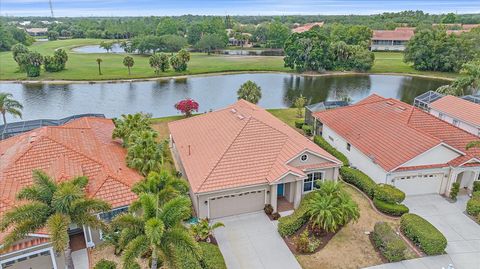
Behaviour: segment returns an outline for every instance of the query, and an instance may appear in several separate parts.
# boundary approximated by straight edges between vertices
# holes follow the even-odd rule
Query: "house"
[[[443,97],[429,104],[429,112],[433,115],[462,129],[477,136],[480,136],[480,104],[469,101],[455,96],[448,95]]]
[[[210,219],[262,210],[266,204],[271,204],[275,212],[281,211],[285,208],[293,209],[299,206],[302,196],[315,188],[318,181],[337,179],[341,162],[308,139],[260,107],[243,100],[240,100],[234,104],[220,110],[169,123],[171,148],[177,168],[190,183],[190,194],[197,217]]]
[[[348,158],[352,166],[364,172],[376,182],[394,185],[409,195],[434,193],[443,194],[448,194],[453,183],[457,182],[468,191],[472,189],[473,182],[479,179],[480,169],[480,149],[476,148],[466,150],[466,144],[479,138],[420,109],[392,98],[386,98],[376,95],[372,95],[354,105],[314,113],[317,123],[314,133],[321,136]]]
[[[48,28],[26,28],[25,31],[31,36],[43,36],[47,34],[48,30]]]
[[[313,125],[314,123],[314,119],[312,115],[313,113],[326,110],[329,109],[346,106],[350,104],[346,101],[323,101],[325,102],[321,102],[309,105],[305,107],[305,118],[304,120],[305,124],[309,125]]]
[[[305,32],[311,30],[314,26],[323,27],[324,23],[325,22],[315,22],[313,23],[309,23],[293,28],[292,31],[294,33],[300,33]]]
[[[408,27],[399,27],[394,30],[374,30],[371,40],[371,51],[402,51],[406,49],[406,44],[414,35],[414,28]]]
[[[42,170],[55,179],[60,182],[76,176],[87,176],[89,181],[86,191],[88,196],[101,199],[111,204],[112,211],[99,214],[102,219],[109,220],[119,213],[125,211],[130,203],[136,199],[136,195],[130,191],[131,187],[142,178],[137,172],[127,167],[125,163],[126,150],[121,147],[121,143],[110,138],[115,125],[109,119],[90,117],[85,117],[67,123],[61,126],[46,126],[5,139],[0,142],[0,217],[19,203],[15,198],[16,194],[23,188],[32,184],[32,171],[38,169]],[[17,269],[31,268],[40,269],[58,269],[63,267],[64,259],[63,254],[55,254],[51,245],[47,231],[41,230],[19,241],[9,249],[0,250],[0,268]],[[77,227],[71,226],[69,232],[72,250],[81,250],[87,247],[92,247],[101,242],[101,232],[87,227]],[[0,243],[6,234],[0,233]]]

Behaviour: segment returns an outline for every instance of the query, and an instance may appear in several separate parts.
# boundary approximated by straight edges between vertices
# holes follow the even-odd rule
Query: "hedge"
[[[284,217],[278,218],[278,231],[281,236],[284,237],[292,235],[304,225],[308,220],[308,215],[306,214],[306,210],[305,201],[311,198],[314,191],[304,196],[299,207],[295,210],[293,214]]]
[[[312,134],[312,128],[313,130],[312,126],[308,125],[304,125],[303,124],[302,129],[307,136],[311,136]]]
[[[393,204],[400,203],[405,199],[405,193],[397,188],[391,185],[385,184],[378,184],[374,192],[374,197],[379,200],[384,201],[384,202]]]
[[[386,214],[394,216],[400,216],[404,214],[409,212],[409,208],[406,206],[402,204],[393,203],[389,203],[378,199],[376,197],[372,200],[376,208],[380,211]]]
[[[389,262],[397,262],[405,259],[405,253],[407,246],[405,242],[393,229],[388,223],[384,222],[377,222],[374,227],[374,230],[372,234],[372,238],[374,245]]]
[[[467,203],[467,205],[466,210],[468,214],[474,216],[478,216],[480,213],[480,194],[477,190],[477,192],[475,192],[473,196]]]
[[[416,214],[404,214],[401,218],[400,226],[402,233],[418,246],[425,254],[430,255],[434,255],[443,254],[447,244],[447,241],[443,234],[429,222]]]
[[[342,177],[343,180],[348,183],[352,184],[357,187],[361,190],[371,198],[373,199],[374,195],[374,192],[377,185],[371,178],[359,170],[348,167],[341,167],[340,169],[340,173]]]
[[[335,157],[342,162],[344,166],[349,166],[349,161],[347,157],[328,143],[322,136],[315,136],[314,138],[314,142],[319,146]]]
[[[116,269],[117,267],[115,262],[108,260],[104,259],[101,259],[99,262],[98,261],[94,267],[94,269]]]
[[[475,192],[480,191],[480,181],[474,181],[473,186],[473,192]]]
[[[299,121],[295,121],[295,127],[299,129],[300,129],[302,128],[304,124],[304,120],[297,120]]]

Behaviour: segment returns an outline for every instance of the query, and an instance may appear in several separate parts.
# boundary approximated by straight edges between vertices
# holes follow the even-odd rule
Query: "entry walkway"
[[[301,269],[296,259],[276,230],[276,228],[263,211],[262,212],[252,213],[217,219],[213,222],[219,221],[225,224],[225,227],[217,228],[214,233],[221,251],[223,255],[228,269]]]
[[[74,263],[75,269],[89,269],[89,263],[87,249],[85,249],[87,248],[75,251],[72,252],[72,258]]]
[[[455,269],[480,269],[480,226],[464,214],[466,206],[467,197],[460,197],[456,203],[451,203],[447,201],[439,195],[421,195],[419,196],[410,196],[403,202],[409,207],[411,212],[419,215],[426,219],[444,234],[448,242],[445,255],[429,256],[422,258],[370,267],[368,269],[438,269],[447,268],[449,264],[453,264]]]

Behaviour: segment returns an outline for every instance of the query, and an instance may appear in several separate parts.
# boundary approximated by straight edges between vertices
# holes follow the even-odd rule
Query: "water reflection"
[[[373,93],[388,97],[398,98],[406,102],[411,103],[414,97],[428,90],[432,90],[447,83],[442,80],[397,76],[375,75],[310,76],[305,76],[268,73],[270,74],[237,74],[233,75],[196,77],[137,82],[86,84],[68,84],[64,85],[46,84],[20,84],[4,83],[0,84],[0,91],[12,93],[16,99],[24,104],[23,119],[54,118],[61,118],[75,114],[88,113],[102,113],[110,117],[116,117],[124,113],[134,113],[140,111],[151,113],[156,117],[178,114],[172,105],[182,98],[192,98],[198,101],[200,105],[200,113],[221,108],[237,101],[237,91],[241,84],[248,80],[252,80],[262,87],[262,98],[258,105],[267,108],[281,108],[290,106],[297,96],[304,95],[310,104],[326,100],[337,100],[347,96],[353,101],[357,101]],[[19,120],[8,117],[10,121]]]

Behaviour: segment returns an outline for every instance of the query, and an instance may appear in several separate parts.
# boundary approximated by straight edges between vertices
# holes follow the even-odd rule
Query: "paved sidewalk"
[[[82,250],[73,251],[72,254],[72,258],[74,263],[75,269],[89,269],[89,263],[87,249],[80,249]]]
[[[294,256],[278,233],[274,223],[270,221],[263,211],[262,212],[247,214],[217,219],[213,222],[219,221],[224,223],[225,227],[218,228],[214,232],[215,236],[225,260],[228,269],[302,269]]]
[[[409,207],[411,212],[419,215],[426,219],[444,234],[448,242],[446,250],[447,255],[431,256],[395,263],[385,264],[367,268],[370,269],[438,269],[447,268],[449,264],[453,264],[455,269],[480,269],[480,226],[464,214],[467,197],[460,197],[456,203],[450,203],[438,195],[422,195],[420,196],[408,196],[404,203]]]

